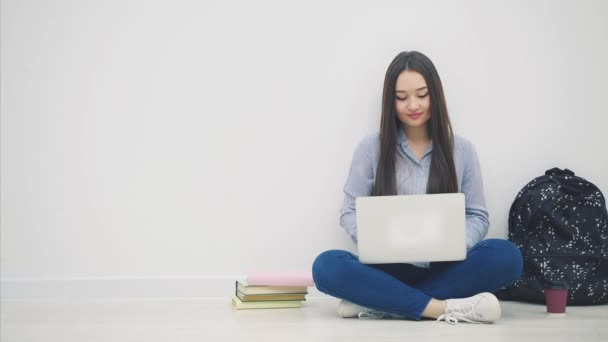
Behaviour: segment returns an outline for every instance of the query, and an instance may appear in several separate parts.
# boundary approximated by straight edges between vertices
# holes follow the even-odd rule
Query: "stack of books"
[[[305,297],[308,293],[308,287],[314,285],[310,272],[253,272],[236,280],[235,294],[232,298],[233,307],[238,310],[247,309],[295,308],[300,308],[305,300]]]

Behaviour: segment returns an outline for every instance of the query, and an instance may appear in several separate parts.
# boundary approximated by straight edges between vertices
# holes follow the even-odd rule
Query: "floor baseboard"
[[[235,281],[240,276],[208,276],[204,277],[110,277],[82,277],[49,279],[36,278],[2,279],[0,283],[0,298],[5,299],[77,299],[130,298],[210,298],[231,297],[234,293]],[[308,297],[324,297],[325,295],[310,286]]]

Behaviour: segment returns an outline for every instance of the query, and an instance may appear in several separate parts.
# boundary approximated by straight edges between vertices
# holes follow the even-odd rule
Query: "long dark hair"
[[[453,154],[454,140],[441,81],[434,65],[428,57],[418,51],[400,52],[390,64],[386,73],[382,101],[382,112],[380,130],[381,149],[373,195],[377,196],[396,195],[395,164],[398,130],[401,124],[395,108],[396,81],[401,72],[408,70],[415,71],[421,74],[425,80],[429,91],[431,116],[427,124],[428,133],[433,143],[433,147],[429,177],[426,190],[428,194],[439,193],[453,193],[458,192],[458,187]]]

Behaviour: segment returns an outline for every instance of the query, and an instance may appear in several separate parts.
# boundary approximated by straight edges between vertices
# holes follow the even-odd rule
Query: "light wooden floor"
[[[304,307],[296,309],[250,310],[236,311],[231,308],[229,299],[157,299],[62,301],[34,301],[8,300],[1,303],[0,338],[1,342],[37,341],[86,342],[99,341],[195,341],[199,342],[224,341],[349,341],[425,341],[429,340],[446,341],[500,341],[517,342],[562,341],[575,342],[608,341],[608,305],[591,307],[569,307],[566,317],[557,318],[546,315],[544,306],[509,302],[502,302],[503,319],[488,325],[461,324],[454,326],[442,322],[426,321],[340,319],[336,314],[337,299],[327,298],[309,298]]]

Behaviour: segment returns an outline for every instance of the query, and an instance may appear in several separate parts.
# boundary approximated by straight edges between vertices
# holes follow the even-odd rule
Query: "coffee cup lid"
[[[546,280],[545,283],[545,288],[550,289],[568,289],[568,283],[564,281],[560,280],[561,281],[551,280]]]

